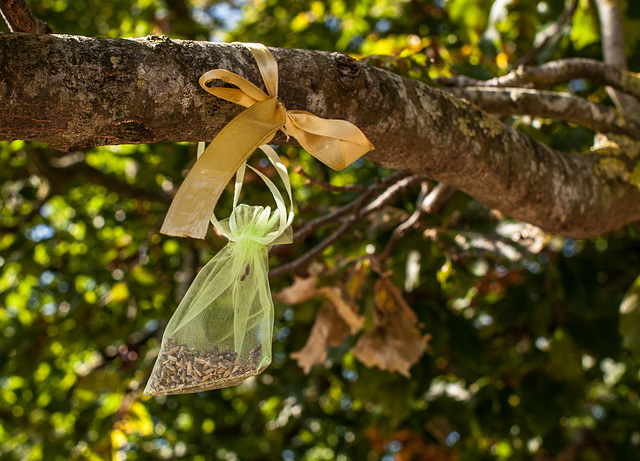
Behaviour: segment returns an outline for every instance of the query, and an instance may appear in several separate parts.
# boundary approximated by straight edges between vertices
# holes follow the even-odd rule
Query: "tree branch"
[[[640,218],[640,189],[630,181],[632,151],[626,151],[623,145],[615,152],[572,155],[558,152],[505,125],[473,105],[432,87],[358,62],[340,54],[315,51],[271,49],[279,64],[280,100],[290,109],[306,110],[322,117],[350,120],[363,130],[377,148],[367,158],[385,167],[411,171],[465,191],[488,206],[552,232],[578,237],[597,236]],[[5,34],[0,38],[0,140],[37,140],[71,151],[83,146],[114,144],[210,140],[242,108],[209,95],[198,87],[198,77],[213,68],[229,69],[262,86],[259,71],[249,51],[237,45],[172,40],[120,39],[46,35]],[[277,136],[273,143],[288,144],[284,136]]]
[[[20,32],[36,34],[50,34],[52,31],[48,24],[36,18],[31,11],[25,0],[0,0],[0,11],[11,32]]]
[[[582,58],[567,58],[547,63],[538,67],[532,66],[521,66],[505,75],[487,80],[479,80],[464,76],[442,77],[434,80],[446,86],[454,86],[467,87],[471,86],[482,87],[520,87],[544,89],[575,79],[586,79],[600,84],[607,85],[640,98],[640,76],[635,73],[620,69],[597,60]]]
[[[426,179],[418,175],[414,175],[400,178],[386,188],[387,189],[360,211],[356,209],[354,213],[343,219],[339,228],[335,230],[332,234],[310,250],[294,261],[279,266],[269,271],[269,277],[274,277],[286,273],[291,272],[295,273],[306,268],[313,259],[319,255],[327,248],[339,240],[343,235],[357,224],[395,199],[400,195],[415,185]],[[360,202],[362,198],[353,202]]]
[[[541,33],[539,39],[537,36],[535,41],[540,42],[527,52],[519,59],[515,65],[516,68],[522,65],[530,64],[553,39],[558,36],[566,24],[566,23],[570,21],[578,5],[578,0],[574,0],[573,4],[567,9],[563,13],[553,24]]]
[[[627,62],[625,52],[625,48],[624,31],[622,17],[622,13],[618,0],[596,0],[596,5],[599,13],[603,52],[605,63],[622,70],[627,70]],[[636,99],[627,95],[620,93],[611,87],[608,91],[610,96],[618,108],[629,114],[633,113],[640,110],[640,102]]]
[[[409,173],[400,171],[394,173],[373,186],[368,187],[366,191],[357,199],[327,214],[307,222],[293,234],[293,243],[302,241],[319,228],[337,221],[344,216],[351,213],[356,214],[364,205],[369,200],[374,196],[379,194],[393,184],[409,175]]]
[[[452,199],[456,192],[456,189],[443,183],[436,185],[433,189],[424,199],[420,204],[423,213],[428,214],[436,213]]]
[[[579,124],[597,132],[606,132],[626,135],[636,140],[640,140],[640,123],[624,115],[616,110],[567,93],[561,93],[515,88],[460,87],[448,90],[457,97],[463,98],[475,104],[485,111],[498,116],[515,115],[528,115],[555,119]]]
[[[75,177],[79,177],[91,182],[102,186],[111,191],[114,191],[123,197],[154,202],[169,203],[172,198],[167,194],[160,191],[149,191],[132,185],[124,181],[118,179],[88,165],[82,160],[67,164],[64,166],[57,166],[49,160],[46,149],[34,149],[31,160],[36,166],[42,175],[44,175],[55,188]]]
[[[301,167],[297,167],[294,171],[297,175],[298,174],[306,179],[306,185],[311,184],[326,190],[337,192],[346,193],[353,192],[360,193],[364,193],[368,189],[364,186],[357,184],[338,186],[317,179],[311,176]]]
[[[384,265],[384,261],[390,257],[399,241],[405,236],[410,229],[415,228],[419,228],[424,218],[427,214],[432,214],[436,213],[449,202],[457,190],[441,182],[429,192],[427,183],[423,182],[421,186],[421,192],[416,203],[416,209],[412,215],[395,229],[392,234],[383,253],[378,258],[380,262]]]
[[[427,181],[423,181],[421,184],[421,190],[416,202],[416,208],[409,218],[396,227],[388,241],[385,249],[378,259],[383,266],[385,261],[390,257],[400,239],[404,237],[408,233],[410,229],[414,228],[422,219],[426,213],[424,208],[422,205],[429,192],[429,185]],[[433,191],[432,193],[428,195],[433,195]]]

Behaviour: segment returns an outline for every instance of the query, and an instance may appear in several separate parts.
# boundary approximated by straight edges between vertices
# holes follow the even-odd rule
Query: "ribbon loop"
[[[252,238],[262,245],[269,245],[275,243],[289,243],[286,238],[282,242],[280,238],[291,225],[294,217],[292,192],[289,177],[286,167],[273,148],[263,144],[260,148],[275,168],[285,187],[289,204],[288,214],[284,198],[273,181],[261,172],[244,162],[236,173],[233,206],[230,217],[222,221],[218,221],[214,212],[211,218],[211,222],[218,231],[230,240],[236,240],[240,237],[236,219],[235,211],[239,204],[239,198],[243,183],[246,166],[254,172],[265,182],[275,201],[277,207],[272,214],[270,207],[264,208],[257,222],[264,226],[268,221],[277,219],[279,226],[264,236]]]
[[[199,82],[200,86],[208,92],[218,97],[243,106],[248,107],[260,101],[266,100],[270,97],[254,84],[240,76],[227,70],[221,69],[215,69],[207,72],[200,77]],[[218,79],[234,85],[239,89],[219,87],[211,87],[207,86],[208,83]]]
[[[269,50],[263,45],[259,43],[243,43],[242,45],[249,49],[252,53],[258,65],[262,77],[270,97],[277,98],[278,90],[278,79],[277,62]]]
[[[345,120],[324,119],[304,111],[288,110],[277,100],[278,86],[278,75],[277,62],[269,50],[261,43],[242,44],[251,51],[257,63],[266,88],[267,94],[251,82],[232,72],[222,69],[208,71],[200,77],[199,82],[204,90],[218,97],[247,108],[224,127],[198,159],[174,197],[160,232],[168,235],[204,238],[209,222],[218,199],[227,183],[255,149],[270,142],[278,130],[282,130],[286,135],[295,137],[306,150],[329,167],[339,170],[344,168],[373,148],[372,144],[356,126]],[[208,83],[214,80],[222,80],[238,88],[209,87]]]

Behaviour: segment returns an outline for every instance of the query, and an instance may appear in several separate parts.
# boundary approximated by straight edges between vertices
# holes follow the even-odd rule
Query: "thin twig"
[[[379,262],[382,264],[390,257],[398,242],[412,228],[421,220],[425,212],[422,206],[422,203],[427,195],[428,191],[428,182],[424,181],[421,185],[421,191],[416,202],[416,208],[410,217],[395,228],[387,243],[385,250],[379,258]]]
[[[537,56],[541,53],[554,38],[558,36],[563,29],[566,23],[570,21],[578,5],[578,0],[574,0],[574,1],[570,8],[565,11],[554,23],[541,34],[542,39],[539,44],[535,46],[525,53],[516,63],[514,67],[528,64],[534,61]]]
[[[331,235],[299,258],[289,263],[284,264],[272,269],[269,273],[269,277],[274,277],[281,274],[291,272],[296,272],[306,267],[311,261],[314,258],[320,254],[327,248],[339,240],[342,235],[343,235],[358,223],[390,202],[416,184],[425,180],[424,176],[416,175],[412,175],[398,180],[393,184],[385,188],[385,191],[372,202],[361,210],[356,212],[343,220],[339,228],[334,231]]]
[[[528,255],[534,255],[527,247],[522,245],[510,238],[499,234],[490,234],[473,231],[469,231],[448,227],[433,227],[427,229],[426,232],[429,235],[445,234],[459,236],[474,239],[480,239],[491,244],[491,252],[498,254],[500,250],[496,247],[496,243],[500,243],[519,250]],[[480,250],[484,248],[476,248]]]
[[[366,192],[368,188],[365,186],[357,184],[352,185],[338,186],[316,179],[311,176],[302,169],[302,167],[297,167],[294,172],[305,178],[307,182],[307,184],[311,184],[317,186],[326,190],[337,192],[351,192],[362,193]]]
[[[39,34],[51,34],[52,30],[47,23],[36,18],[30,9],[25,0],[0,0],[0,11],[11,32],[17,32]]]
[[[332,234],[312,249],[296,260],[279,266],[269,271],[269,278],[274,277],[289,272],[295,272],[309,264],[311,260],[323,252],[327,248],[339,240],[339,238],[358,222],[354,219],[350,219],[343,222],[339,228],[335,230]]]
[[[606,85],[621,92],[640,98],[640,87],[634,84],[635,80],[633,73],[605,63],[600,61],[584,58],[567,58],[550,62],[538,67],[522,66],[515,69],[505,75],[487,80],[479,80],[462,75],[450,77],[442,77],[435,79],[436,82],[448,87],[481,87],[504,88],[511,87],[545,89],[576,79],[585,79],[602,85]]]
[[[449,201],[454,196],[457,191],[457,189],[444,183],[439,183],[424,199],[421,204],[421,207],[425,213],[431,214],[439,212]]]
[[[338,219],[361,208],[370,198],[379,193],[390,185],[409,175],[409,173],[400,171],[394,173],[388,177],[373,185],[368,187],[366,192],[362,196],[346,205],[331,212],[326,215],[310,220],[294,233],[293,242],[296,243],[303,240],[317,229],[328,224],[339,221]]]
[[[428,190],[425,181],[422,185],[422,189],[416,203],[416,209],[410,217],[396,228],[392,234],[382,255],[378,258],[381,264],[390,257],[397,244],[406,234],[412,228],[417,227],[425,215],[436,213],[443,207],[444,207],[453,196],[457,190],[455,187],[449,186],[443,183],[439,183],[432,191],[427,194]]]
[[[33,149],[30,159],[43,176],[47,177],[53,188],[59,187],[74,177],[80,177],[92,183],[100,185],[111,191],[115,191],[120,195],[124,197],[162,203],[167,203],[172,199],[169,195],[163,192],[157,191],[151,191],[135,187],[128,183],[120,180],[88,165],[83,161],[68,163],[65,167],[52,165],[48,157],[48,152],[43,149]]]
[[[379,195],[376,199],[364,208],[361,213],[363,216],[367,216],[372,213],[378,210],[388,203],[395,199],[399,195],[405,192],[416,184],[426,180],[425,176],[419,175],[410,175],[399,180],[392,185],[386,188],[383,193]]]
[[[303,241],[317,229],[319,228],[337,221],[344,216],[362,207],[371,196],[368,193],[364,195],[346,205],[335,210],[325,215],[319,217],[307,222],[298,230],[294,233],[293,242],[296,243]]]

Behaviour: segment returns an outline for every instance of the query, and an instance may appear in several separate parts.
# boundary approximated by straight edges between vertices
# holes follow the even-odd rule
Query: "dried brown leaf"
[[[409,322],[414,325],[418,323],[418,318],[414,310],[409,305],[405,299],[400,289],[393,284],[390,280],[385,278],[378,281],[374,290],[377,296],[383,296],[386,302],[385,306],[379,304],[380,309],[392,309],[399,308],[404,314],[404,315]],[[395,306],[391,304],[395,302]]]
[[[300,350],[291,354],[291,357],[297,361],[299,366],[303,369],[304,373],[308,374],[313,366],[323,364],[328,355],[327,350],[328,346],[336,347],[342,344],[345,338],[349,336],[349,327],[330,302],[326,302],[321,308],[317,314],[308,339],[304,347]]]
[[[277,293],[273,293],[273,298],[286,304],[293,305],[299,304],[308,300],[316,296],[316,291],[315,287],[316,283],[316,278],[312,276],[307,278],[295,276],[293,284]]]
[[[416,325],[418,320],[416,315],[404,299],[401,292],[388,279],[381,279],[374,287],[374,319],[375,327],[361,335],[358,341],[351,351],[356,358],[368,367],[376,366],[383,370],[399,373],[410,378],[409,370],[427,350],[430,335],[421,335]]]
[[[337,312],[347,324],[349,327],[351,334],[354,334],[361,330],[365,322],[365,318],[357,313],[357,306],[351,303],[343,297],[342,290],[338,287],[333,286],[331,287],[327,286],[316,289],[316,293],[324,297],[330,301],[336,309]]]
[[[362,262],[364,261],[359,261],[356,265],[348,280],[346,284],[346,291],[348,295],[351,300],[358,300],[362,298],[363,289],[366,281],[367,270],[367,266]]]
[[[345,338],[361,330],[365,320],[363,316],[357,314],[358,306],[343,297],[343,290],[336,286],[327,286],[319,288],[315,288],[316,281],[315,277],[303,278],[295,277],[292,285],[273,295],[275,299],[287,304],[299,304],[317,296],[324,297],[326,301],[317,314],[308,339],[304,347],[300,350],[291,354],[292,358],[296,360],[307,375],[313,366],[321,364],[326,360],[328,346],[340,346]]]
[[[383,370],[391,372],[398,372],[406,377],[410,377],[410,369],[417,362],[427,349],[427,345],[430,335],[421,336],[417,328],[413,327],[408,329],[394,328],[391,324],[383,327],[377,327],[370,331],[363,333],[351,351],[355,358],[369,367],[376,366]]]

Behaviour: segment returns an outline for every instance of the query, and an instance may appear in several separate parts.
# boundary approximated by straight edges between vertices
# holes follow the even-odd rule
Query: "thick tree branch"
[[[50,34],[52,31],[48,24],[34,17],[34,16],[25,0],[0,0],[0,11],[11,32],[20,32],[36,34]]]
[[[557,93],[545,91],[513,88],[466,87],[462,88],[456,87],[448,90],[457,97],[463,98],[475,104],[485,111],[498,116],[515,115],[529,115],[566,121],[576,123],[598,132],[607,132],[626,135],[640,141],[640,123],[607,106],[601,105],[567,93]]]
[[[603,53],[605,62],[614,67],[624,70],[628,69],[625,51],[624,31],[620,4],[618,0],[596,0],[596,5],[599,13]],[[621,93],[612,88],[607,90],[618,108],[630,114],[640,110],[640,103],[637,99]]]
[[[584,79],[608,86],[640,98],[640,76],[635,73],[620,69],[597,60],[582,58],[567,58],[547,63],[538,67],[532,66],[521,66],[505,75],[487,80],[478,80],[463,75],[436,79],[436,82],[449,86],[467,87],[471,86],[484,87],[520,87],[544,89],[575,79]]]
[[[341,54],[313,51],[273,49],[280,71],[280,100],[290,109],[307,110],[321,117],[347,119],[361,128],[377,148],[367,157],[385,167],[408,170],[459,188],[485,204],[550,231],[577,237],[599,235],[640,218],[640,189],[629,180],[631,164],[624,150],[601,155],[594,153],[574,155],[557,152],[508,127],[471,104],[425,84],[359,63]],[[49,35],[0,34],[0,140],[39,140],[70,151],[83,147],[111,144],[210,140],[241,108],[204,93],[196,83],[203,72],[216,68],[230,69],[256,83],[261,82],[258,69],[248,50],[234,45],[187,41],[93,38]],[[284,136],[278,136],[273,142],[286,144]]]

